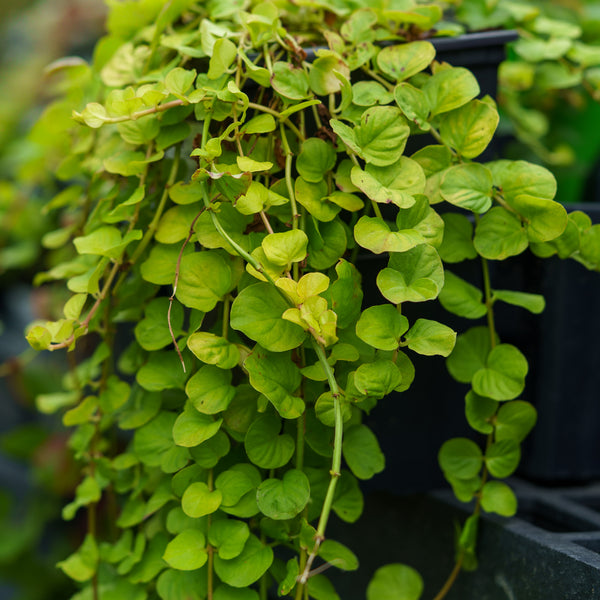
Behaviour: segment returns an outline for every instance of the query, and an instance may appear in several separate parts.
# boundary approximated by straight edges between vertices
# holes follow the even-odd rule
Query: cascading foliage
[[[474,565],[475,534],[481,509],[509,516],[516,511],[516,498],[504,479],[518,467],[520,443],[536,421],[535,408],[519,399],[529,367],[518,348],[500,341],[493,322],[495,301],[541,312],[543,297],[492,288],[487,261],[507,259],[530,249],[540,255],[572,256],[594,268],[598,263],[597,230],[582,213],[569,214],[553,200],[556,182],[546,169],[521,161],[476,162],[494,135],[499,119],[493,98],[478,99],[479,85],[469,70],[436,61],[430,34],[453,32],[439,4],[395,0],[364,9],[352,2],[136,0],[109,3],[108,34],[97,45],[91,66],[72,59],[54,66],[65,75],[65,92],[42,117],[39,128],[61,114],[72,145],[53,167],[65,187],[46,207],[60,214],[61,228],[45,236],[44,245],[56,250],[55,265],[36,280],[55,286],[64,306],[60,319],[32,324],[27,336],[34,349],[68,351],[71,361],[62,392],[37,398],[42,412],[64,411],[63,424],[73,428],[70,445],[82,468],[82,479],[63,518],[87,512],[87,533],[80,549],[58,565],[83,588],[74,599],[265,600],[269,594],[323,600],[339,598],[323,571],[328,567],[352,571],[359,566],[353,551],[327,536],[328,519],[356,522],[364,505],[359,483],[384,470],[384,459],[375,436],[361,419],[391,392],[408,390],[415,375],[411,355],[446,356],[452,377],[471,386],[465,401],[470,426],[488,437],[485,445],[461,438],[447,441],[440,451],[440,465],[459,499],[476,503],[458,541],[456,572]],[[420,598],[424,582],[410,566],[393,564],[377,571],[367,591],[368,600]],[[438,300],[448,311],[485,323],[458,334],[446,325],[426,318],[406,319],[405,304]],[[380,303],[364,307],[360,261],[371,254],[383,257],[376,279]],[[469,259],[482,263],[482,290],[444,268]],[[408,138],[429,140],[408,156]]]

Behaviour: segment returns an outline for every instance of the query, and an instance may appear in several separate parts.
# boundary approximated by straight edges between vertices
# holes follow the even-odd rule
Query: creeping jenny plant
[[[504,480],[518,466],[521,442],[536,421],[535,408],[519,399],[529,366],[518,348],[501,342],[494,325],[494,303],[503,301],[538,313],[544,306],[541,296],[491,288],[489,261],[508,259],[530,248],[540,255],[573,256],[593,267],[596,231],[581,212],[569,216],[553,199],[556,181],[546,169],[519,161],[476,162],[493,137],[499,119],[493,98],[478,99],[480,85],[468,70],[435,61],[435,48],[427,39],[434,31],[450,31],[439,5],[383,0],[366,9],[349,2],[141,0],[110,4],[108,35],[99,42],[91,66],[57,65],[77,75],[78,92],[86,97],[73,114],[70,150],[55,167],[66,188],[47,205],[60,214],[62,227],[44,237],[49,248],[61,248],[54,267],[38,276],[38,283],[63,281],[64,311],[58,320],[32,324],[27,337],[34,348],[67,351],[72,358],[63,393],[39,397],[41,411],[64,410],[63,424],[74,428],[70,444],[82,467],[82,480],[63,515],[66,520],[86,510],[88,530],[80,549],[59,564],[83,589],[74,598],[128,598],[265,600],[269,594],[326,600],[338,598],[323,570],[358,568],[354,552],[326,536],[329,518],[355,522],[364,507],[359,483],[385,468],[377,439],[361,418],[389,393],[408,389],[415,375],[411,355],[447,356],[450,375],[472,387],[466,397],[466,416],[474,429],[488,436],[486,445],[462,438],[446,442],[440,452],[440,465],[458,497],[475,505],[458,539],[456,568],[437,597],[442,599],[459,569],[473,567],[477,524],[481,510],[513,515],[517,499]],[[425,584],[410,566],[395,564],[377,570],[366,594],[369,599],[419,599]],[[458,335],[444,324],[424,318],[406,319],[404,306],[438,299],[448,311],[484,322]],[[372,253],[386,258],[376,279],[380,303],[362,307],[361,258]],[[482,290],[444,267],[469,259],[482,263]],[[424,135],[428,145],[407,154],[407,139]],[[51,109],[64,112],[72,96],[68,92]]]

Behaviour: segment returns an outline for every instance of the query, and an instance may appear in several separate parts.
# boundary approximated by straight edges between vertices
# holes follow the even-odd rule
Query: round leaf
[[[264,515],[275,520],[285,520],[293,518],[303,510],[310,498],[310,486],[306,475],[301,471],[294,469],[285,472],[282,480],[273,478],[263,481],[257,489],[257,503],[259,508]]]
[[[369,583],[367,590],[367,600],[420,600],[424,586],[422,578],[418,572],[412,568],[406,565],[396,563],[386,565],[377,569],[373,578]]]
[[[358,425],[350,428],[344,433],[343,448],[343,455],[346,462],[354,475],[360,479],[370,479],[385,468],[385,459],[374,434],[366,425]]]
[[[206,542],[204,534],[200,531],[196,529],[187,529],[176,536],[167,546],[163,555],[163,558],[172,568],[183,571],[189,571],[198,569],[206,563],[208,556],[206,549]]]
[[[466,438],[454,438],[445,442],[440,449],[438,457],[439,463],[446,476],[451,479],[470,479],[478,475],[483,464],[483,457],[480,447],[474,442]]]
[[[435,48],[430,42],[422,41],[416,41],[410,43],[387,47],[382,49],[377,56],[377,63],[379,67],[384,73],[397,81],[403,81],[426,68],[432,61],[435,57]]]
[[[406,317],[400,314],[394,306],[387,304],[367,308],[361,315],[356,325],[356,335],[365,342],[377,349],[393,351],[398,348],[401,336],[408,330],[408,321]]]
[[[325,174],[335,166],[336,160],[336,154],[332,145],[319,138],[309,138],[303,142],[300,153],[296,161],[296,167],[302,178],[308,182],[317,183],[323,180]]]
[[[486,465],[491,475],[498,478],[506,478],[513,474],[519,464],[521,453],[519,444],[514,439],[506,439],[504,440],[495,442],[487,448],[485,456]]]
[[[245,448],[249,459],[256,465],[262,468],[269,469],[279,468],[287,464],[293,455],[295,450],[294,440],[290,435],[285,433],[280,435],[281,425],[280,421],[275,415],[265,414],[254,421],[248,430],[244,442]]]
[[[528,371],[528,364],[522,353],[514,346],[507,344],[500,344],[491,350],[486,360],[485,367],[474,374],[472,383],[474,391],[480,395],[500,401],[511,400],[515,398],[523,391],[525,383],[525,377]]]
[[[215,571],[219,578],[225,583],[236,588],[244,588],[259,580],[271,565],[273,561],[273,550],[268,546],[263,546],[259,539],[251,534],[241,554],[234,558],[226,561],[217,555],[214,559],[214,565]]]
[[[492,176],[490,171],[483,165],[476,163],[467,163],[452,167],[446,171],[442,178],[440,192],[444,200],[456,206],[470,210],[476,213],[485,213],[492,205]]]
[[[483,486],[481,498],[481,506],[487,512],[493,512],[505,517],[510,517],[515,515],[517,510],[517,499],[513,491],[508,485],[503,482],[497,481],[489,481]]]
[[[533,405],[527,402],[518,400],[503,404],[498,411],[495,425],[496,429],[495,434],[495,440],[500,441],[510,439],[514,440],[519,443],[524,439],[535,425],[537,418],[537,412]]]

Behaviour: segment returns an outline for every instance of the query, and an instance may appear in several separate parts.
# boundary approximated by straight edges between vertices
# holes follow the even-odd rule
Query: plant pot
[[[520,475],[534,481],[553,483],[585,482],[600,477],[600,409],[598,405],[598,391],[600,387],[600,347],[597,342],[600,335],[600,278],[596,272],[589,271],[573,260],[541,259],[527,253],[498,266],[494,284],[501,288],[510,283],[514,288],[541,294],[546,298],[546,308],[540,316],[533,316],[521,311],[518,318],[503,316],[498,328],[502,338],[521,347],[531,365],[523,398],[533,403],[538,411],[538,423],[524,443]],[[590,203],[581,205],[568,205],[568,210],[585,210],[595,224],[600,222],[600,205]]]
[[[477,550],[479,568],[472,572],[461,572],[447,596],[447,600],[556,600],[597,598],[600,585],[600,487],[544,489],[514,479],[510,484],[516,489],[519,500],[519,511],[516,517],[507,519],[482,513]],[[356,573],[340,573],[335,580],[336,590],[346,600],[362,599],[369,579],[384,557],[386,562],[403,562],[414,567],[424,576],[425,586],[423,597],[431,598],[440,590],[453,567],[454,521],[463,522],[469,513],[447,490],[424,496],[393,497],[385,494],[375,494],[368,498],[366,514],[359,524],[353,540],[360,539],[360,545],[350,539],[344,540],[359,556],[362,568]],[[344,533],[341,527],[336,533],[343,542]]]

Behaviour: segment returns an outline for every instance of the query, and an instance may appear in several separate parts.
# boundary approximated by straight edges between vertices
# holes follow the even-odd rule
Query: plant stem
[[[325,499],[322,507],[315,538],[315,544],[308,557],[303,571],[298,580],[303,587],[310,575],[312,564],[325,537],[325,532],[333,504],[337,483],[341,474],[342,445],[343,437],[343,421],[340,397],[340,391],[332,369],[327,361],[324,349],[322,345],[313,340],[313,346],[321,365],[326,373],[334,404],[335,421],[334,436],[334,448],[330,473],[331,477]]]
[[[464,557],[464,553],[462,551],[457,560],[451,573],[443,586],[433,600],[442,600],[448,593],[455,582],[461,570]]]
[[[285,176],[286,184],[291,203],[292,215],[292,229],[298,229],[298,219],[300,215],[298,213],[292,175],[292,165],[293,155],[288,142],[283,125],[280,126],[281,139],[285,155]]]
[[[482,265],[484,288],[485,298],[485,303],[487,310],[487,320],[490,337],[491,346],[492,350],[496,345],[496,337],[495,322],[493,308],[493,302],[488,260],[482,257],[481,259]]]

